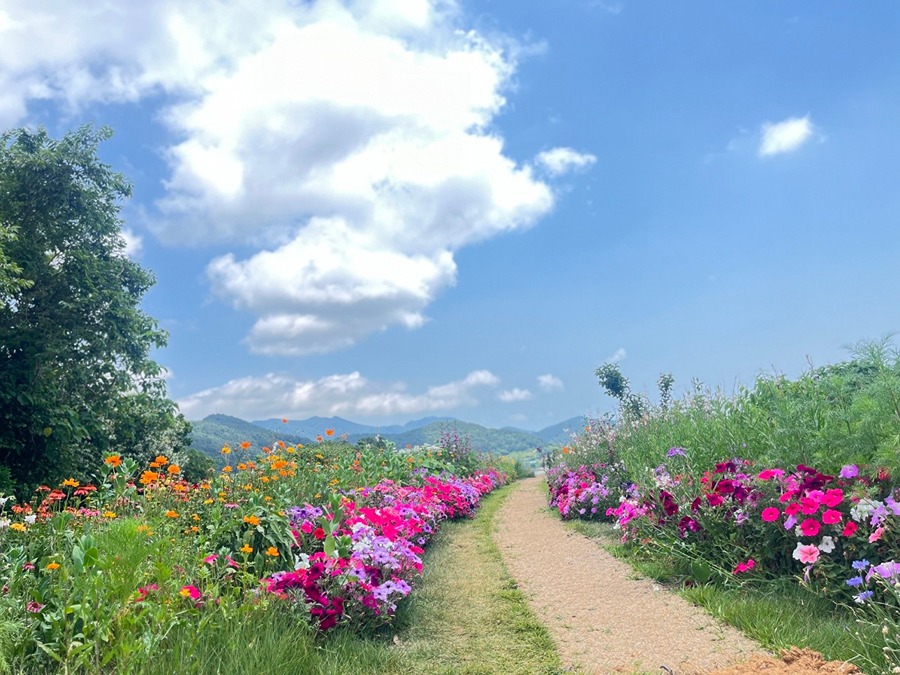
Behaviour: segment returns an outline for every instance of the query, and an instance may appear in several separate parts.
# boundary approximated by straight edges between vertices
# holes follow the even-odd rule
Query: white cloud
[[[125,243],[125,246],[123,251],[124,255],[133,258],[138,257],[143,247],[143,238],[139,235],[135,234],[131,229],[123,228],[121,232],[121,235]]]
[[[789,118],[777,123],[763,123],[761,133],[761,139],[758,154],[762,157],[791,152],[797,149],[812,136],[813,128],[808,115],[802,118]]]
[[[518,402],[531,399],[534,395],[528,390],[518,388],[514,388],[510,390],[505,390],[498,393],[497,398],[504,403]]]
[[[498,385],[499,379],[488,370],[476,370],[461,380],[429,387],[423,393],[408,393],[403,383],[384,385],[369,381],[358,372],[332,375],[315,380],[299,380],[289,376],[270,373],[260,377],[248,377],[232,380],[223,385],[201,391],[186,397],[178,402],[181,410],[189,419],[198,419],[217,412],[230,414],[249,419],[284,416],[297,418],[318,415],[324,416],[353,414],[369,416],[380,415],[414,414],[433,411],[447,411],[477,403],[473,390]]]
[[[596,162],[596,156],[591,154],[581,153],[571,148],[565,147],[559,147],[539,153],[535,158],[535,163],[546,170],[550,174],[555,176],[563,174],[574,169],[584,169]]]
[[[620,347],[611,355],[604,359],[604,363],[618,363],[625,359],[627,355],[626,349]]]
[[[463,15],[453,0],[323,0],[301,3],[290,0],[199,0],[189,3],[167,0],[136,4],[98,3],[87,8],[67,0],[19,1],[0,18],[0,123],[9,126],[25,118],[30,101],[53,100],[76,112],[92,102],[151,101],[171,137],[164,154],[170,171],[150,227],[168,245],[240,245],[242,253],[221,256],[209,264],[208,273],[215,294],[258,317],[248,342],[258,352],[285,354],[320,352],[346,346],[386,326],[420,326],[429,303],[456,280],[455,251],[474,242],[531,226],[554,206],[551,188],[533,175],[532,167],[510,159],[491,123],[503,108],[518,56],[528,51],[505,37],[486,37],[466,28]],[[596,158],[565,147],[544,152],[536,160],[551,176],[591,164]]]
[[[547,391],[562,390],[564,387],[562,380],[551,374],[544,374],[546,375],[541,375],[537,378],[539,386],[542,390]]]

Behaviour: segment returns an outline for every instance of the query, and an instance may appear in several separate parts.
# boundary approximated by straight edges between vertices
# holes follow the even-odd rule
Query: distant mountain
[[[253,421],[253,424],[281,433],[288,433],[307,436],[313,438],[324,433],[326,429],[333,429],[337,438],[346,434],[350,437],[359,438],[378,435],[384,437],[397,434],[416,429],[437,422],[450,421],[454,418],[429,417],[411,421],[403,425],[388,425],[380,426],[357,423],[340,417],[312,417],[302,420],[290,420],[283,422],[281,418],[272,418],[264,420]]]
[[[250,442],[252,452],[258,453],[263,446],[270,446],[278,439],[290,444],[308,444],[316,442],[307,437],[296,434],[278,433],[238,418],[220,414],[208,415],[204,420],[192,422],[192,429],[190,436],[192,447],[219,461],[222,457],[221,450],[224,445],[228,445],[233,449],[237,450],[242,442]]]
[[[352,444],[363,438],[377,436],[393,442],[399,447],[433,444],[437,442],[445,429],[454,429],[462,435],[468,435],[476,449],[497,454],[502,454],[566,443],[571,439],[565,430],[577,431],[582,428],[583,418],[576,417],[535,432],[509,427],[496,429],[447,417],[426,417],[399,425],[376,426],[357,423],[340,417],[311,417],[306,419],[283,422],[280,417],[251,422],[221,414],[216,414],[192,423],[191,441],[193,447],[220,461],[222,447],[227,444],[236,450],[243,441],[250,441],[255,451],[280,439],[290,444],[310,444],[328,429],[333,429],[335,438],[345,437]]]

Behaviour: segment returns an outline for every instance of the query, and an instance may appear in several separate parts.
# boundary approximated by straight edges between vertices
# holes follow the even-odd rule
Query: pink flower
[[[790,516],[794,516],[800,512],[801,508],[800,504],[796,502],[792,502],[785,507],[785,514]]]
[[[26,607],[26,611],[30,613],[40,613],[45,606],[45,605],[32,601],[27,603]]]
[[[822,515],[822,522],[825,524],[835,524],[840,523],[842,519],[842,515],[840,512],[833,509],[827,509]]]
[[[855,522],[851,521],[846,524],[842,533],[843,536],[848,537],[852,536],[858,529],[858,526]]]
[[[836,488],[834,489],[830,489],[826,492],[822,501],[823,504],[831,508],[835,507],[842,501],[844,496],[842,490]]]
[[[819,533],[821,525],[816,519],[808,518],[803,521],[800,525],[800,530],[804,536],[815,536]]]
[[[305,534],[311,534],[314,529],[313,525],[310,521],[306,520],[301,524],[300,530]]]
[[[780,515],[780,509],[773,507],[768,507],[762,511],[761,516],[762,520],[766,522],[773,522],[779,519]]]
[[[747,572],[753,569],[755,565],[755,561],[751,558],[744,562],[739,563],[734,570],[732,574],[737,574]]]
[[[204,558],[203,562],[207,564],[215,564],[217,560],[218,556],[219,555],[213,554],[210,555]]]
[[[724,503],[724,498],[717,494],[706,494],[706,499],[709,505],[714,507],[720,505]]]
[[[761,471],[758,475],[759,480],[769,480],[773,478],[782,476],[785,472],[781,469],[768,469]]]
[[[819,502],[812,498],[808,496],[800,499],[800,504],[802,513],[809,515],[813,514],[817,512],[819,508]]]
[[[184,585],[179,592],[181,596],[195,600],[199,599],[202,595],[200,591],[197,587],[190,585]]]
[[[815,545],[798,543],[792,555],[794,559],[798,560],[804,564],[814,564],[818,559],[820,554],[819,550]]]
[[[868,539],[869,543],[874,543],[880,539],[884,531],[884,527],[880,527],[870,534]]]
[[[821,503],[825,495],[821,490],[811,490],[807,493],[807,497],[813,500],[817,503]]]

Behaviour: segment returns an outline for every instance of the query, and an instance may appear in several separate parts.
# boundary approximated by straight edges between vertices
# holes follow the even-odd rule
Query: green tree
[[[70,474],[83,475],[98,465],[106,451],[144,457],[163,448],[176,453],[186,442],[187,427],[173,403],[167,400],[160,368],[149,356],[152,349],[164,346],[168,335],[138,306],[142,297],[155,281],[153,275],[125,255],[119,214],[122,200],[131,195],[130,183],[97,158],[98,144],[111,136],[111,130],[86,126],[55,141],[44,131],[17,130],[0,135],[0,466],[8,467],[14,481],[23,489]]]

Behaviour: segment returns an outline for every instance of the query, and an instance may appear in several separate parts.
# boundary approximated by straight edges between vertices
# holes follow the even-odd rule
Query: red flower
[[[326,534],[323,528],[319,527],[317,528],[316,528],[313,534],[316,539],[321,540],[325,538]]]
[[[812,537],[817,535],[819,533],[821,525],[817,519],[807,518],[800,525],[801,532],[804,536],[808,536]]]
[[[857,523],[853,522],[854,521],[849,521],[845,526],[841,534],[846,537],[850,537],[857,531],[858,527]]]

